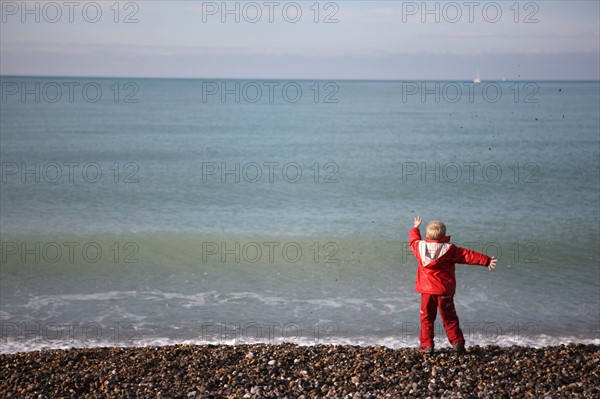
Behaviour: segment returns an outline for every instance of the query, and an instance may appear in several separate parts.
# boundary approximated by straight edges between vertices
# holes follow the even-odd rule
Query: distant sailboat
[[[477,70],[476,76],[474,80],[473,79],[473,83],[479,84],[480,82],[481,84],[480,73],[479,75],[479,70]]]

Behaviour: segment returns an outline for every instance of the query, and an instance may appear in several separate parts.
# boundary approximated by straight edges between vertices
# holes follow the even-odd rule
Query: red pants
[[[436,317],[438,307],[447,336],[451,344],[454,345],[459,342],[463,344],[465,343],[464,337],[459,325],[459,321],[453,300],[453,295],[438,295],[422,294],[421,300],[420,319],[421,324],[420,339],[420,346],[433,347],[434,343],[434,324]]]

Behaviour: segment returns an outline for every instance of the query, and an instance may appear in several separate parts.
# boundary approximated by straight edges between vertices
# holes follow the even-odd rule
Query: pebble
[[[327,397],[355,399],[408,397],[415,398],[556,398],[600,398],[600,346],[576,344],[539,348],[519,347],[477,346],[469,347],[464,355],[458,355],[451,349],[439,349],[435,354],[424,357],[414,348],[392,349],[380,346],[370,347],[335,345],[300,346],[285,343],[277,345],[260,344],[248,345],[179,345],[159,347],[99,348],[49,350],[0,355],[0,397],[49,398],[205,398],[310,398]]]

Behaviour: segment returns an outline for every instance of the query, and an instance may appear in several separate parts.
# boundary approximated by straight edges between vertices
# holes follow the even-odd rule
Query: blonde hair
[[[426,239],[438,240],[446,236],[446,227],[442,221],[438,220],[432,220],[428,225],[426,231]]]

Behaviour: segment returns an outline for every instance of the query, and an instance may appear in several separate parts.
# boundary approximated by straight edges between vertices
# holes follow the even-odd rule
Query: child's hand
[[[496,267],[497,259],[496,260],[494,255],[493,257],[492,255],[490,263],[488,266],[488,268],[490,271],[492,270]]]
[[[415,217],[414,218],[414,227],[417,228],[421,225],[422,221],[422,218],[419,216]]]

